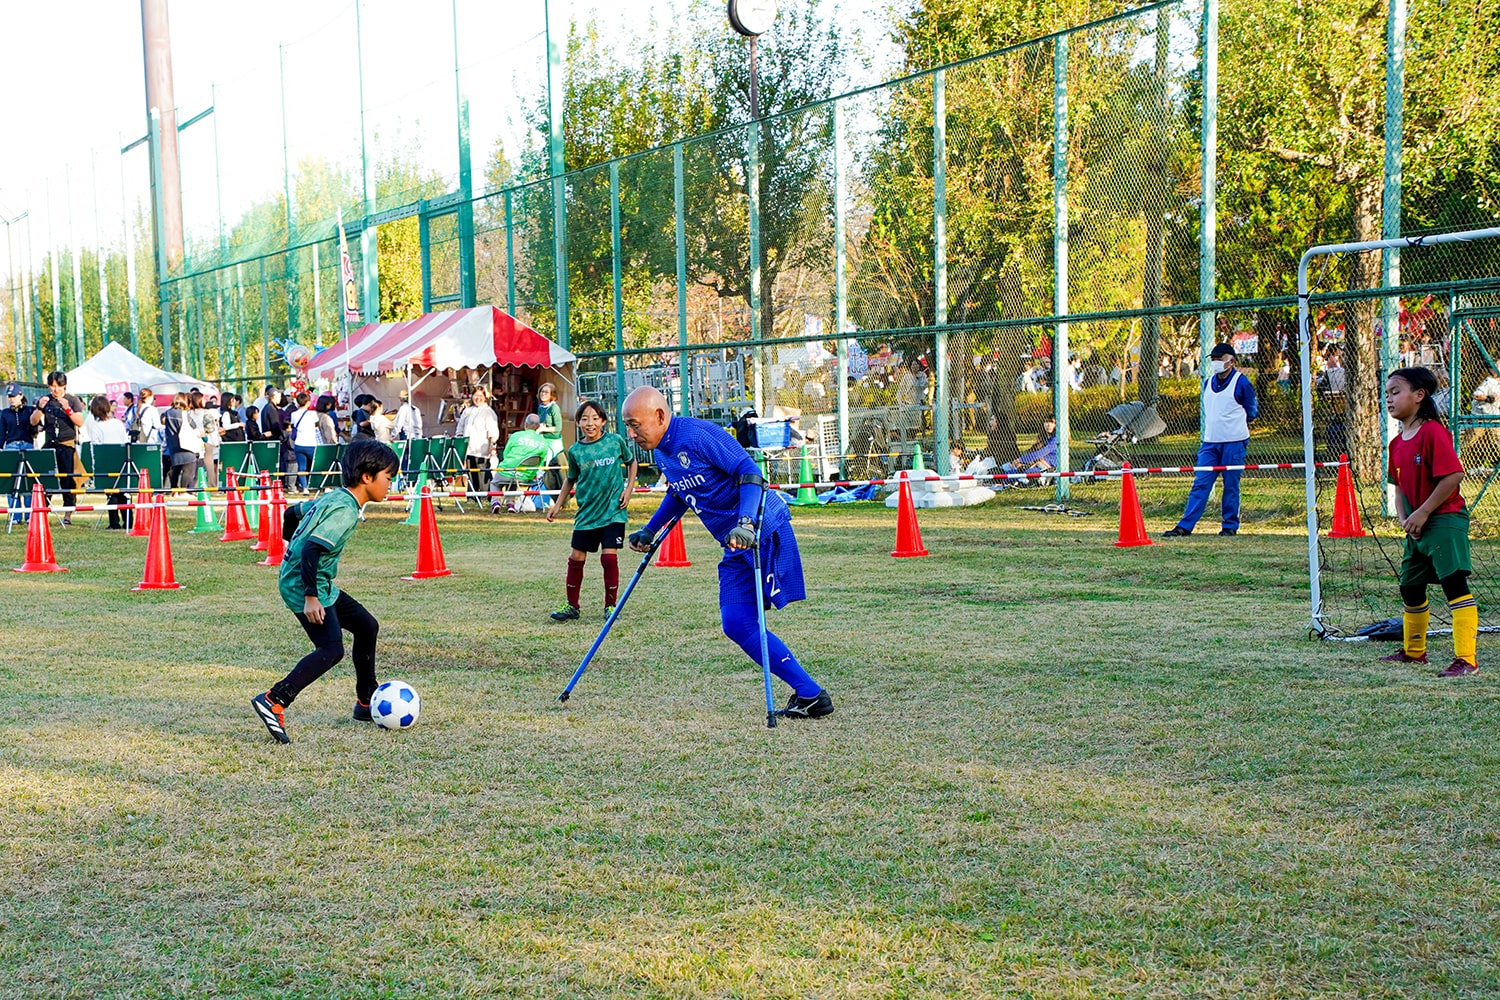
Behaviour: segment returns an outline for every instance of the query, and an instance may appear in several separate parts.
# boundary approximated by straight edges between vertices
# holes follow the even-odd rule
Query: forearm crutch
[[[761,548],[762,530],[768,488],[763,482],[755,529],[756,536],[752,555],[756,585],[756,603],[761,662],[763,672],[768,728],[776,728],[778,714],[774,704],[768,646],[765,606],[764,579],[762,575]]]
[[[630,595],[660,546],[681,518],[680,513],[668,522],[657,534],[634,574],[620,594],[614,609],[607,618],[599,634],[561,693],[556,700],[564,703],[569,699],[571,692],[582,676],[613,625],[623,610]]]

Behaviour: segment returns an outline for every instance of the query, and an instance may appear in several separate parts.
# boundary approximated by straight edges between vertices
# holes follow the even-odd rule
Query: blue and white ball
[[[420,714],[421,704],[418,694],[409,684],[401,681],[387,681],[378,686],[371,699],[371,714],[374,722],[386,729],[401,729],[408,728],[415,724]]]

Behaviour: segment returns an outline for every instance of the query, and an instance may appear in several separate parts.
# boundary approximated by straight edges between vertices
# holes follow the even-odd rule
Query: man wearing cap
[[[1203,436],[1195,464],[1200,467],[1244,465],[1246,458],[1250,423],[1259,413],[1252,381],[1236,370],[1236,353],[1231,345],[1219,342],[1210,352],[1210,376],[1204,381],[1201,398]],[[1235,536],[1239,527],[1240,483],[1242,471],[1226,471],[1221,473],[1210,471],[1196,473],[1183,516],[1176,526],[1163,533],[1163,537],[1189,536],[1205,511],[1216,477],[1223,475],[1221,535]]]
[[[47,382],[50,392],[38,398],[29,420],[33,427],[40,426],[45,432],[45,447],[54,450],[59,477],[64,488],[61,494],[65,508],[76,506],[77,479],[74,475],[78,429],[84,425],[85,413],[82,402],[78,397],[66,392],[67,376],[59,370],[48,374]],[[64,512],[61,524],[68,525],[72,524],[71,509]]]

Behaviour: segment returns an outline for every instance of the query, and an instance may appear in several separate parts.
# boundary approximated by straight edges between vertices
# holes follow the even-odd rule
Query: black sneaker
[[[566,621],[576,620],[580,618],[580,612],[578,608],[568,604],[564,604],[556,610],[550,613],[550,617],[555,621],[561,622]]]
[[[369,703],[356,701],[352,713],[352,717],[353,721],[362,722],[372,722],[373,720]]]
[[[1225,527],[1219,533],[1220,536],[1233,536],[1237,535],[1237,529]]]
[[[1184,528],[1179,525],[1161,533],[1161,537],[1186,537],[1192,534],[1191,529]]]
[[[283,707],[271,700],[268,692],[256,696],[251,699],[251,705],[266,726],[271,736],[279,742],[285,744],[291,741],[286,729]]]
[[[835,710],[830,694],[825,690],[820,691],[817,696],[810,698],[804,698],[794,693],[787,704],[786,708],[779,713],[784,716],[798,718],[815,718],[829,715]]]

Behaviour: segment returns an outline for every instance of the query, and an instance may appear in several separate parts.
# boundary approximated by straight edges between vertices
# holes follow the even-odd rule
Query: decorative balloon
[[[273,341],[273,345],[279,350],[284,361],[295,373],[288,383],[288,388],[294,395],[307,389],[306,373],[314,352],[302,344],[288,340]]]

